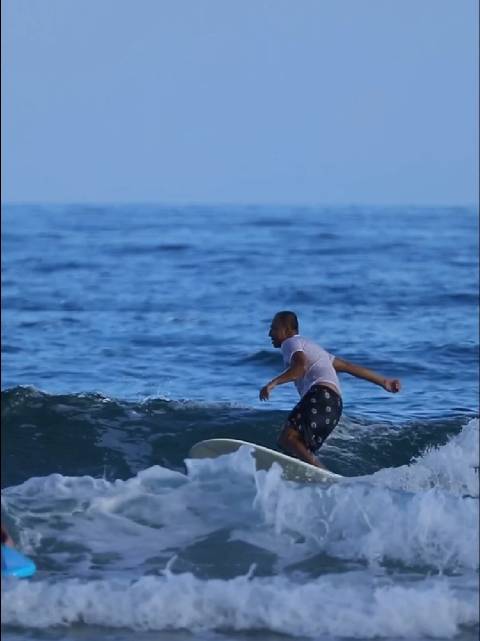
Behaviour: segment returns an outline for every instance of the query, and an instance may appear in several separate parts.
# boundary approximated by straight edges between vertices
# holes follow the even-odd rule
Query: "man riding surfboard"
[[[366,368],[349,362],[329,353],[316,343],[300,335],[297,315],[289,310],[276,313],[272,321],[269,333],[273,346],[281,349],[285,365],[287,369],[261,388],[259,395],[261,400],[266,401],[275,387],[290,382],[294,382],[301,398],[289,415],[280,435],[278,443],[280,447],[299,459],[318,467],[324,467],[316,458],[315,454],[339,422],[343,408],[341,390],[337,372],[345,372],[378,385],[390,393],[400,392],[401,385],[398,379],[387,378]]]

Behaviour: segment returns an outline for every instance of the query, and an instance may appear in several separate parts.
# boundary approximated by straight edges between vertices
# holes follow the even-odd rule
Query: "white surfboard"
[[[189,457],[194,459],[213,458],[232,453],[236,451],[243,446],[249,447],[254,458],[257,470],[268,470],[274,462],[278,463],[282,469],[282,475],[284,479],[298,482],[329,483],[337,481],[343,477],[328,470],[316,467],[300,460],[262,446],[236,439],[209,439],[196,444],[190,449]]]

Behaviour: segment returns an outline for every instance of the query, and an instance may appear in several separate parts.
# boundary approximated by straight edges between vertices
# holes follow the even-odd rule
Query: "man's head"
[[[290,311],[282,311],[275,314],[270,327],[269,335],[272,339],[272,343],[275,348],[279,348],[284,340],[298,334],[298,320],[296,314]]]

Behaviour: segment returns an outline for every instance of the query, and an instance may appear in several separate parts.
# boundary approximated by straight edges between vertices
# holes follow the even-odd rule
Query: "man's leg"
[[[315,456],[306,446],[302,438],[301,434],[287,423],[284,427],[280,435],[278,442],[281,447],[300,459],[310,464],[323,469],[326,469],[318,460]]]

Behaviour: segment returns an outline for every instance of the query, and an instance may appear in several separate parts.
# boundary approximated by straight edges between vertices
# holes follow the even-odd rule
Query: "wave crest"
[[[411,582],[401,586],[355,574],[327,576],[303,583],[285,577],[261,578],[247,576],[226,580],[201,580],[188,573],[176,575],[167,572],[164,577],[147,576],[134,581],[118,580],[85,582],[73,579],[52,583],[46,581],[17,583],[10,588],[2,601],[2,623],[36,629],[80,623],[136,630],[243,631],[268,631],[300,637],[319,638],[326,635],[338,638],[453,638],[461,627],[478,625],[478,609],[474,593],[457,590],[447,579],[429,579],[420,587]]]

